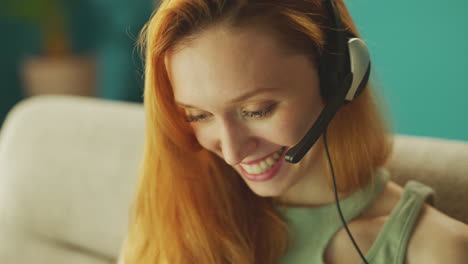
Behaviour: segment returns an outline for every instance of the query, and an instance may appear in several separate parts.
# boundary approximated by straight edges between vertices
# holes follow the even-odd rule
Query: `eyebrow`
[[[264,87],[266,88],[262,88],[251,91],[248,92],[235,98],[228,101],[228,103],[232,103],[230,104],[237,103],[243,101],[244,101],[250,98],[258,95],[261,94],[274,91],[279,90],[279,88],[273,87]],[[177,104],[182,107],[192,109],[197,109],[198,107],[187,104],[180,102],[178,102],[176,101]]]

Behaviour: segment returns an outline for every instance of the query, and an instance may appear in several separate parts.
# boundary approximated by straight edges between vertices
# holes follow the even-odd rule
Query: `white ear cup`
[[[367,81],[367,78],[364,77],[369,70],[370,64],[370,57],[369,53],[368,48],[364,41],[358,38],[351,38],[348,42],[350,62],[351,71],[353,75],[352,82],[351,86],[345,98],[348,101],[352,101],[355,97],[357,92],[363,81]]]

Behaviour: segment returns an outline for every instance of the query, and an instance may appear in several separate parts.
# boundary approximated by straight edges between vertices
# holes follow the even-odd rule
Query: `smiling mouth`
[[[242,164],[241,162],[240,166],[248,173],[253,175],[260,174],[264,173],[268,171],[277,164],[281,157],[286,147],[284,147],[279,150],[262,159],[247,163],[248,164]]]
[[[261,158],[259,158],[255,160],[247,162],[240,163],[240,164],[245,165],[251,165],[256,164],[266,159],[271,156],[275,155],[275,153],[277,153],[281,155],[283,151],[284,151],[286,147],[282,147],[282,148]]]

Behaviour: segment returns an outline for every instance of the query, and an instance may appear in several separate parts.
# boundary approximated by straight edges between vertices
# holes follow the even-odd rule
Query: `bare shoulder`
[[[461,222],[444,214],[428,204],[424,204],[415,223],[408,245],[406,257],[407,264],[420,263],[424,263],[429,264],[434,263],[466,263],[468,256],[468,225]],[[403,192],[403,188],[390,180],[376,205],[380,207],[382,211],[374,215],[384,215],[388,216],[393,208],[400,199]],[[379,225],[380,227],[384,224],[382,221]]]
[[[419,214],[408,242],[406,254],[406,264],[416,264],[423,263],[427,264],[444,263],[456,264],[461,263],[466,263],[468,256],[468,227],[467,225],[444,214],[427,204],[424,204]],[[371,248],[401,197],[404,190],[401,186],[389,180],[385,187],[368,209],[355,220],[349,223],[349,227],[365,256]],[[359,263],[360,258],[356,251],[349,242],[349,239],[343,227],[335,234],[325,252],[325,256],[326,263]]]
[[[425,203],[422,207],[408,243],[406,258],[407,264],[422,263],[430,264],[434,263],[466,263],[468,256],[468,225],[461,222],[444,214],[433,207]],[[374,240],[403,194],[404,188],[390,180],[382,192],[371,207],[366,213],[363,218],[373,220],[367,222],[367,238],[369,242]]]
[[[417,263],[451,263],[455,264],[460,263],[466,263],[468,256],[468,226],[465,224],[442,213],[431,206],[425,204],[421,211],[409,242],[407,253],[407,258],[408,264]]]

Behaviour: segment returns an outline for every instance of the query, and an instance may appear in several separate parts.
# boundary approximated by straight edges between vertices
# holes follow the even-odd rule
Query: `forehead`
[[[206,106],[221,107],[234,98],[257,89],[272,88],[287,89],[293,78],[297,77],[299,67],[304,66],[311,67],[311,62],[305,55],[293,54],[283,48],[273,32],[262,27],[252,27],[247,29],[229,30],[221,26],[217,26],[200,33],[197,37],[185,44],[167,57],[167,67],[176,101],[196,106]]]

